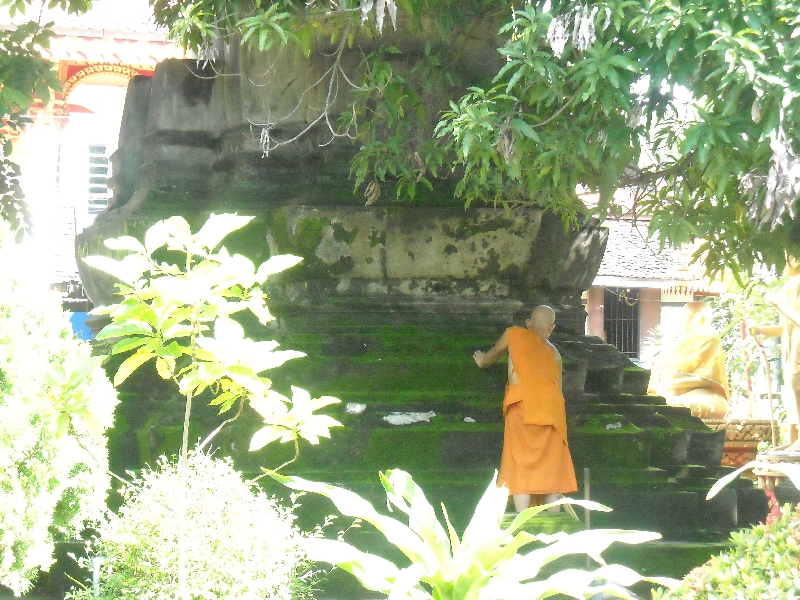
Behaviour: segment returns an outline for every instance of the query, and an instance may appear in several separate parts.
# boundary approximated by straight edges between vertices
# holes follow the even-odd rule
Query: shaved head
[[[530,329],[542,337],[547,339],[552,331],[555,320],[555,312],[550,306],[544,305],[539,305],[532,310],[528,325]]]

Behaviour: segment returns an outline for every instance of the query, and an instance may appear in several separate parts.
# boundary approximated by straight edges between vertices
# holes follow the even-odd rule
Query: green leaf
[[[357,577],[359,581],[366,589],[388,594],[392,591],[394,581],[400,572],[398,568],[391,562],[379,556],[363,552],[345,542],[313,537],[308,539],[304,547],[308,554],[309,559],[314,562],[326,562],[341,568]]]
[[[152,351],[143,349],[141,349],[134,354],[123,361],[114,377],[114,386],[117,387],[123,383],[131,374],[143,364],[156,356]]]
[[[127,250],[135,252],[145,253],[145,246],[135,238],[131,236],[124,236],[117,238],[111,238],[104,241],[105,246],[112,250],[122,251]]]
[[[256,273],[255,280],[262,285],[270,275],[283,271],[294,266],[303,260],[301,256],[288,255],[280,255],[272,257],[260,265]]]
[[[268,425],[257,431],[253,436],[250,443],[249,451],[256,451],[277,440],[288,437],[289,438],[282,441],[290,441],[292,438],[291,432],[285,428],[271,425]]]
[[[423,562],[428,568],[435,568],[436,560],[435,555],[414,533],[410,528],[391,518],[378,514],[370,503],[353,492],[323,483],[309,481],[298,477],[286,477],[271,473],[270,476],[291,489],[317,493],[329,498],[343,515],[360,518],[372,524],[385,535],[388,541],[396,546],[411,560],[415,562]]]
[[[227,235],[243,227],[251,221],[254,217],[240,216],[233,214],[224,214],[216,215],[212,213],[208,219],[198,232],[193,237],[193,241],[197,244],[209,250],[214,250]]]
[[[705,499],[709,500],[716,496],[721,490],[737,477],[743,473],[751,470],[760,469],[784,474],[789,478],[795,488],[800,489],[800,465],[793,463],[775,463],[756,460],[751,462],[728,474],[721,478],[712,486]]]
[[[528,123],[521,119],[512,119],[510,122],[511,126],[521,133],[526,137],[536,142],[540,142],[541,140],[539,136],[535,131]]]
[[[137,348],[153,340],[151,337],[128,337],[117,342],[113,345],[111,353],[113,355],[120,354]],[[110,337],[116,337],[115,335]]]
[[[153,329],[149,324],[141,321],[131,320],[126,320],[119,323],[113,322],[102,329],[96,336],[96,340],[102,340],[119,337],[135,335],[142,335],[148,337],[153,337]]]
[[[167,359],[161,356],[157,356],[156,361],[156,369],[158,374],[162,379],[167,380],[171,379],[174,371],[175,365],[174,360]]]
[[[159,221],[149,228],[146,233],[144,243],[145,251],[148,255],[153,253],[156,250],[162,247],[167,243],[169,236],[169,227],[165,221]]]

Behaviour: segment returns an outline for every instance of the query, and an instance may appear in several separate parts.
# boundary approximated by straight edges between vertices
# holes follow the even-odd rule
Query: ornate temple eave
[[[68,61],[84,63],[101,63],[120,64],[152,70],[158,63],[169,58],[178,58],[183,57],[184,52],[172,44],[162,40],[132,39],[109,37],[62,35],[55,35],[51,41],[50,49],[42,53],[44,57],[55,62],[62,61]]]

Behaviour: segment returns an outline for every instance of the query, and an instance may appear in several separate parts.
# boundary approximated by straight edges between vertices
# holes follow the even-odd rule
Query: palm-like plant
[[[488,600],[508,598],[538,599],[560,593],[576,598],[587,598],[599,593],[631,598],[625,587],[642,580],[670,586],[678,582],[665,578],[645,578],[623,565],[606,565],[600,554],[613,542],[640,543],[660,538],[658,533],[618,530],[587,530],[574,533],[534,534],[522,529],[528,521],[551,505],[532,507],[518,514],[507,528],[501,527],[509,491],[496,487],[496,474],[478,505],[461,539],[452,527],[443,506],[444,526],[439,520],[420,487],[403,470],[391,470],[379,474],[390,505],[408,516],[408,525],[392,517],[379,514],[370,503],[353,492],[328,484],[274,474],[274,478],[292,489],[321,494],[329,498],[343,515],[360,519],[371,524],[409,559],[410,564],[402,568],[379,556],[362,551],[344,541],[316,538],[308,540],[309,558],[338,566],[353,574],[365,588],[387,594],[391,600]],[[602,566],[594,570],[566,569],[546,577],[542,575],[544,567],[558,558],[573,554],[587,554]],[[607,507],[591,501],[561,500],[553,504],[569,502],[594,510],[609,511]],[[535,544],[536,548],[525,554],[519,552],[522,548]]]

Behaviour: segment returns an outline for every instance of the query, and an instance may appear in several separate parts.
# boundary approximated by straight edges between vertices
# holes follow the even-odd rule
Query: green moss
[[[626,419],[622,414],[605,413],[603,414],[595,414],[589,415],[585,422],[580,424],[576,423],[575,430],[584,433],[589,433],[595,435],[639,434],[643,433],[644,429],[639,428]]]
[[[373,230],[369,237],[370,248],[373,248],[377,246],[386,246],[386,230]]]
[[[643,469],[648,466],[650,449],[646,432],[632,424],[620,415],[610,414],[591,415],[587,421],[571,428],[569,434],[569,444],[576,466],[598,466],[608,468],[636,468]]]
[[[341,243],[351,244],[357,236],[358,228],[354,228],[351,230],[347,230],[341,222],[332,223],[333,236],[334,240]]]
[[[294,227],[293,237],[294,247],[301,256],[306,257],[313,256],[322,238],[322,233],[325,227],[330,225],[330,221],[327,219],[298,218]]]
[[[422,428],[413,430],[405,428],[379,429],[374,430],[364,458],[365,467],[384,470],[388,468],[399,468],[413,472],[418,469],[435,469],[440,467],[439,452],[441,441],[441,431],[433,428]]]
[[[273,242],[277,248],[278,254],[282,254],[291,253],[294,249],[290,236],[286,209],[278,209],[280,210],[270,211],[267,223]]]
[[[497,216],[480,222],[472,221],[462,221],[458,226],[454,228],[447,223],[442,224],[442,229],[445,234],[454,240],[458,241],[462,241],[476,235],[500,230],[505,231],[512,229],[514,225],[514,221],[504,216]]]

